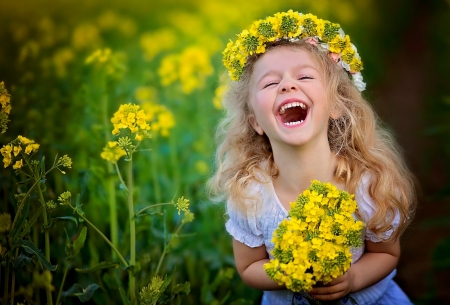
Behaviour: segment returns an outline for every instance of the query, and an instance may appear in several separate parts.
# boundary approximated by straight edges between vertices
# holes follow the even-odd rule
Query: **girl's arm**
[[[393,271],[397,265],[400,254],[400,243],[397,239],[396,241],[380,242],[376,242],[366,241],[366,248],[365,252],[357,262],[351,266],[345,274],[335,279],[327,285],[320,287],[316,287],[308,292],[314,299],[322,301],[333,300],[341,298],[351,292],[355,292],[372,285],[380,281]]]
[[[268,290],[272,290],[285,289],[285,287],[271,280],[266,273],[263,267],[264,264],[270,262],[267,254],[265,244],[258,247],[252,248],[234,239],[233,240],[233,247],[236,266],[238,272],[245,284],[255,289]]]

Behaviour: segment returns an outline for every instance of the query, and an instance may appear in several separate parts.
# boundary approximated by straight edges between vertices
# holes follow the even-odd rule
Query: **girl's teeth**
[[[307,108],[305,104],[300,102],[294,102],[292,103],[288,103],[282,106],[279,112],[280,114],[284,114],[286,109],[296,107],[301,107],[303,110]]]
[[[302,121],[290,122],[285,123],[286,125],[291,126],[297,125],[302,123],[303,121],[304,123],[304,120],[300,120]]]

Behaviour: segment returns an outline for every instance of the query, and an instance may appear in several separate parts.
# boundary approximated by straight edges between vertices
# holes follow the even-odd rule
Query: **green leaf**
[[[51,271],[55,271],[57,269],[57,265],[51,265],[51,263],[47,260],[39,249],[31,242],[27,240],[18,240],[17,245],[21,246],[27,253],[32,254],[39,260],[44,268]]]
[[[119,288],[120,295],[122,300],[122,303],[125,305],[131,305],[131,301],[127,299],[129,298],[126,297],[125,291],[124,293],[123,289]]]
[[[169,275],[171,276],[166,276],[166,277],[163,282],[160,289],[160,293],[162,294],[170,283],[172,279],[174,274]]]
[[[95,265],[89,268],[84,269],[82,268],[75,268],[76,271],[82,273],[88,273],[104,269],[115,268],[119,267],[120,265],[119,263],[115,262],[102,262],[100,263]]]
[[[81,302],[85,302],[89,300],[92,297],[93,293],[100,287],[96,284],[95,283],[88,285],[83,291],[83,292],[78,293],[74,293],[74,295],[78,297]]]
[[[72,258],[74,258],[78,255],[80,251],[83,247],[86,239],[87,233],[87,227],[83,227],[80,233],[73,243],[73,253]]]
[[[25,224],[26,221],[29,213],[30,207],[29,201],[28,201],[26,202],[25,202],[22,210],[18,220],[11,232],[10,235],[12,237],[13,243],[15,242],[21,230]]]
[[[71,296],[76,296],[81,302],[85,302],[89,301],[93,294],[99,287],[100,286],[94,283],[90,284],[84,289],[83,288],[80,284],[76,283],[70,288],[67,291],[62,293],[63,298],[64,297]]]
[[[182,284],[177,284],[173,287],[172,292],[178,294],[183,293],[187,295],[190,293],[190,282],[186,282]]]
[[[29,257],[24,254],[21,253],[16,259],[13,267],[16,272],[20,269],[26,264],[30,263],[32,261],[32,257]]]
[[[75,209],[78,214],[84,216],[84,213],[81,208],[82,204],[80,202],[80,198],[81,200],[80,194],[78,194],[76,200],[76,207]]]
[[[52,221],[73,221],[75,224],[77,228],[78,226],[78,222],[76,218],[72,216],[62,216],[60,217],[56,217],[52,218]]]
[[[20,234],[19,237],[19,239],[23,239],[23,237],[29,233],[32,227],[37,220],[38,218],[41,214],[41,209],[43,208],[41,205],[33,216],[26,224],[23,230]]]
[[[119,289],[120,285],[121,286],[119,274],[116,270],[112,269],[107,270],[109,271],[103,273],[102,279],[105,284],[109,290],[114,290]]]

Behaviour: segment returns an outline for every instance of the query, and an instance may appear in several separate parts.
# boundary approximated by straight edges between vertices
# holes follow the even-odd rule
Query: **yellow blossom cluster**
[[[184,196],[181,196],[174,204],[176,208],[178,211],[178,215],[180,215],[180,211],[187,212],[189,207],[189,199],[185,199]]]
[[[10,96],[4,86],[4,82],[0,82],[0,129],[0,133],[4,133],[7,129],[7,124],[9,121],[9,116],[12,106],[11,108],[10,101]]]
[[[112,133],[115,135],[118,135],[122,133],[124,129],[134,134],[137,141],[141,141],[145,138],[150,138],[149,130],[152,129],[148,123],[149,119],[144,110],[141,110],[139,105],[129,104],[122,104],[117,112],[115,112],[111,121],[113,124],[113,129]]]
[[[335,53],[346,63],[341,66],[351,73],[356,73],[362,70],[362,62],[354,46],[350,41],[349,36],[344,34],[339,24],[320,19],[311,14],[302,14],[290,10],[287,12],[277,13],[273,16],[267,17],[266,19],[253,22],[250,28],[243,31],[239,34],[236,41],[230,41],[223,53],[223,62],[229,73],[232,80],[239,81],[244,69],[248,56],[255,54],[261,54],[265,52],[268,43],[283,39],[290,40],[314,38],[315,44],[328,49],[330,53]]]
[[[154,276],[149,284],[141,289],[140,294],[140,303],[144,305],[151,305],[156,303],[163,291],[163,287],[164,281],[160,276]]]
[[[202,88],[206,77],[213,73],[213,67],[211,63],[209,53],[202,47],[193,46],[187,48],[180,54],[171,54],[163,58],[160,66],[158,70],[158,74],[161,78],[161,84],[164,86],[168,86],[178,80],[181,81],[182,91],[187,94],[198,88]]]
[[[352,215],[357,209],[357,204],[352,195],[338,189],[330,183],[324,183],[314,180],[309,188],[299,195],[296,201],[291,203],[291,209],[287,218],[282,221],[274,232],[272,241],[276,244],[271,254],[275,257],[263,266],[269,277],[280,284],[285,284],[287,288],[295,292],[308,291],[318,282],[328,283],[334,278],[344,274],[348,269],[352,261],[351,247],[358,247],[362,245],[362,239],[361,234],[364,227],[363,222],[354,219]]]
[[[150,102],[146,102],[141,105],[143,109],[150,119],[151,130],[156,133],[160,133],[163,137],[167,137],[169,135],[169,131],[175,126],[175,121],[173,113],[165,106]]]
[[[117,77],[121,77],[125,69],[125,64],[126,59],[125,54],[118,52],[113,52],[108,47],[104,49],[98,49],[89,55],[85,60],[85,64],[89,65],[93,65],[97,67],[102,67],[106,73],[108,75]]]
[[[29,139],[20,135],[14,140],[8,144],[3,146],[0,150],[0,152],[3,157],[3,162],[5,168],[12,164],[14,157],[17,157],[19,154],[24,153],[27,155],[31,155],[33,153],[37,152],[40,145]],[[13,169],[20,169],[23,165],[23,160],[21,157],[18,161],[17,159],[14,165],[13,164]]]
[[[215,95],[213,99],[213,104],[216,109],[221,110],[223,109],[222,102],[225,92],[227,88],[225,84],[220,84],[215,90]]]
[[[121,148],[118,146],[116,141],[109,141],[107,145],[103,148],[103,152],[101,154],[101,158],[113,163],[117,162],[121,157],[126,155],[126,151]]]
[[[153,134],[158,133],[164,137],[168,136],[170,131],[175,125],[175,121],[173,113],[166,107],[155,102],[154,102],[157,98],[157,92],[156,88],[148,86],[143,86],[135,89],[135,97],[141,104],[142,109],[146,113],[151,130]]]
[[[152,32],[147,32],[141,35],[140,40],[140,45],[144,52],[144,56],[145,60],[149,61],[153,60],[156,55],[162,51],[169,50],[173,49],[176,45],[177,41],[177,37],[176,32],[169,28],[163,28]]]

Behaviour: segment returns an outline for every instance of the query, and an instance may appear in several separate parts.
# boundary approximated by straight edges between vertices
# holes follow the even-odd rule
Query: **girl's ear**
[[[256,132],[261,135],[265,134],[262,128],[258,123],[253,113],[248,116],[248,120],[251,125]]]

